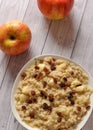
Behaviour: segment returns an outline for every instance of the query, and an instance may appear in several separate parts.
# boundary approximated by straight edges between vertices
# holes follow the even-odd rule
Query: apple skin
[[[37,0],[37,3],[40,10],[43,15],[49,19],[55,20],[62,19],[68,15],[72,8],[74,3],[74,0]]]
[[[20,21],[16,20],[12,21],[10,21],[6,23],[1,26],[0,27],[0,49],[4,52],[9,55],[17,55],[25,51],[29,48],[31,39],[32,39],[32,34],[28,26],[24,23]]]

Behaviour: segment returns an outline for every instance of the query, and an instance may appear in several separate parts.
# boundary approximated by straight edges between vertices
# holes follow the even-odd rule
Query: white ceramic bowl
[[[65,59],[71,62],[72,62],[77,65],[81,67],[89,76],[89,84],[92,88],[93,86],[92,87],[93,84],[92,77],[90,76],[88,72],[87,72],[79,65],[73,61],[64,57],[57,55],[43,55],[35,57],[34,58],[27,62],[24,66],[20,71],[14,83],[11,95],[11,103],[12,111],[15,117],[22,126],[29,130],[40,130],[36,128],[33,128],[29,126],[24,122],[22,121],[15,107],[14,99],[15,101],[14,97],[17,87],[17,85],[21,78],[20,76],[23,71],[27,68],[33,64],[34,64],[34,60],[37,59],[41,59],[47,56],[51,56],[58,59]],[[76,130],[80,130],[85,124],[89,118],[91,114],[93,107],[93,94],[92,94],[90,99],[91,101],[91,105],[90,103],[91,108],[90,109],[85,116],[84,116],[82,121],[78,124]]]

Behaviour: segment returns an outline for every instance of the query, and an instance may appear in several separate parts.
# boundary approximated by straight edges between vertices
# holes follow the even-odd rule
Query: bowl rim
[[[24,65],[18,73],[13,84],[13,87],[11,93],[11,106],[12,112],[17,121],[25,128],[29,130],[41,130],[38,128],[34,128],[28,125],[23,121],[21,119],[18,113],[18,112],[15,107],[14,99],[14,95],[16,88],[17,90],[17,86],[16,83],[17,85],[19,80],[20,82],[20,75],[25,69],[29,67],[29,66],[34,64],[34,60],[37,59],[41,59],[45,57],[54,57],[58,59],[61,59],[68,60],[68,61],[73,63],[81,68],[84,72],[88,74],[89,78],[89,84],[93,84],[93,80],[92,77],[88,71],[86,71],[86,69],[80,65],[80,64],[73,60],[64,56],[53,54],[46,54],[42,55],[39,55],[32,58]],[[88,120],[92,112],[93,108],[93,93],[92,93],[90,98],[91,102],[90,103],[91,107],[89,111],[87,113],[83,118],[81,122],[77,125],[76,130],[79,130],[83,128]],[[91,87],[93,88],[92,85]]]

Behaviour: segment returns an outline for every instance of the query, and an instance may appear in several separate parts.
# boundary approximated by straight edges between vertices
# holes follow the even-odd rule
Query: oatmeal
[[[18,112],[22,120],[30,126],[40,128],[40,130],[52,130],[50,129],[57,130],[75,130],[77,124],[81,121],[83,117],[87,112],[90,108],[90,96],[93,90],[89,87],[88,82],[88,75],[77,65],[64,59],[56,59],[52,57],[46,57],[42,59],[35,60],[35,65],[33,65],[26,69],[21,75],[21,79],[19,83],[18,84],[17,90],[15,96],[15,105]]]

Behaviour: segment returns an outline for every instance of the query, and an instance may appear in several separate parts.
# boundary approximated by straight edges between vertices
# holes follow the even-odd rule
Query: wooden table
[[[84,66],[90,73],[93,77],[93,0],[75,0],[74,8],[73,9],[69,16],[63,20],[57,21],[53,21],[45,19],[42,15],[38,9],[36,0],[0,0],[0,24],[2,24],[7,21],[11,20],[16,19],[20,20],[24,22],[31,28],[33,37],[32,39],[31,46],[28,51],[18,56],[15,56],[11,57],[6,55],[2,52],[0,50],[0,130],[26,130],[15,120],[11,110],[10,102],[11,96],[11,91],[13,84],[14,81],[18,73],[23,66],[28,60],[37,55],[50,53],[51,54],[58,54],[70,58]],[[81,130],[93,130],[93,112],[90,118],[83,129]]]

